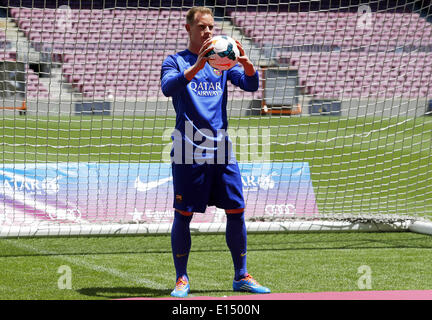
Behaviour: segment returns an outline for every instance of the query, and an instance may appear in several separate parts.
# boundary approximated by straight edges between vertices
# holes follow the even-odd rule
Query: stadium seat
[[[38,98],[48,98],[49,96],[49,92],[47,88],[40,82],[38,75],[34,73],[33,69],[26,68],[26,91],[27,97]]]
[[[231,14],[231,21],[259,47],[272,46],[278,48],[277,59],[282,63],[286,63],[299,68],[301,83],[306,87],[325,96],[332,94],[330,88],[339,92],[364,95],[366,91],[359,91],[356,86],[359,79],[373,80],[379,82],[391,78],[398,78],[401,71],[412,74],[408,83],[414,83],[419,94],[426,94],[430,84],[430,77],[423,77],[424,73],[431,73],[432,54],[423,52],[393,53],[395,47],[406,45],[432,45],[432,26],[415,13],[373,13],[373,26],[366,28],[357,26],[357,12],[244,12],[235,10]],[[72,10],[72,30],[61,31],[58,27],[58,20],[61,15],[54,9],[10,8],[10,12],[19,27],[36,48],[41,48],[42,44],[52,46],[62,62],[64,78],[88,96],[106,94],[102,89],[88,90],[87,85],[97,86],[101,82],[126,82],[120,92],[137,92],[138,96],[147,97],[151,94],[162,95],[159,89],[159,74],[162,61],[167,54],[183,49],[187,44],[187,32],[180,25],[184,19],[185,11],[120,9],[108,10]],[[384,54],[377,52],[322,52],[312,53],[304,52],[292,53],[283,51],[285,46],[321,45],[366,49],[378,47],[384,50]],[[384,94],[408,90],[407,86],[391,82]],[[317,85],[323,81],[338,82],[334,87]],[[378,88],[371,87],[368,92],[382,94]],[[143,79],[144,87],[135,85],[137,79]],[[94,73],[94,77],[81,77],[86,73]],[[234,97],[240,96],[240,92],[234,90]],[[423,81],[419,88],[417,80]],[[223,32],[217,28],[216,33]],[[424,68],[415,68],[420,65]]]
[[[275,19],[267,12],[246,12],[236,11],[231,17],[234,24],[242,29],[245,35],[250,37],[259,46],[273,45],[277,44],[281,48],[276,57],[279,62],[298,67],[301,83],[309,93],[329,98],[333,90],[352,97],[369,95],[384,96],[401,93],[405,95],[420,94],[424,96],[427,94],[427,86],[420,87],[417,81],[426,73],[430,74],[429,67],[432,60],[432,53],[419,52],[405,53],[393,53],[395,47],[406,45],[432,45],[432,26],[415,13],[373,13],[373,25],[365,28],[358,26],[356,13],[344,12],[314,12],[286,13],[280,12]],[[341,52],[337,55],[325,52],[315,53],[302,52],[296,53],[284,52],[282,46],[307,45],[321,44],[354,47],[361,49],[380,48],[384,52]],[[362,90],[358,88],[358,82],[365,84],[373,80],[378,83],[382,82],[383,86],[371,85]],[[278,26],[272,30],[271,28],[263,30],[263,26],[270,25],[276,19]],[[401,73],[411,73],[410,81],[401,79]],[[407,90],[411,84],[419,90]],[[275,34],[279,35],[279,40],[275,42]],[[339,82],[336,86],[332,87],[332,82]],[[388,79],[396,79],[399,81],[388,81]],[[326,85],[321,84],[324,80]],[[409,84],[404,87],[405,82]]]

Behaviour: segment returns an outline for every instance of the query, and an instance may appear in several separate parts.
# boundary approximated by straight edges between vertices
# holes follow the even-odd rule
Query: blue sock
[[[187,272],[187,266],[188,258],[191,247],[191,237],[189,225],[193,216],[185,216],[176,211],[175,212],[174,220],[173,222],[171,234],[171,243],[174,262],[176,273],[176,280],[181,276],[185,275],[188,279]]]
[[[247,248],[247,237],[245,221],[244,213],[230,214],[226,214],[227,218],[226,233],[226,242],[231,252],[232,257],[235,271],[234,279],[239,280],[244,277],[247,273],[246,263],[247,257],[246,258]]]

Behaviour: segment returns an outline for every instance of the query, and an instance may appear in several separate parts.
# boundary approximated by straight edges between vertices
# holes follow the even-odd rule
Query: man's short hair
[[[202,15],[206,14],[210,14],[213,18],[214,16],[213,11],[209,8],[201,6],[196,6],[198,7],[193,7],[189,10],[188,11],[186,17],[186,23],[190,25],[191,25],[194,23],[195,19],[195,14],[197,13],[201,13]]]

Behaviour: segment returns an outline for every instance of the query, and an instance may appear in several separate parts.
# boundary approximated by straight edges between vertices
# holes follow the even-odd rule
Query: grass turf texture
[[[172,261],[169,236],[136,236],[132,237],[94,237],[7,239],[0,239],[0,299],[103,299],[141,297],[168,297],[174,285],[175,275]],[[300,233],[296,234],[250,234],[248,246],[248,270],[260,282],[271,288],[275,292],[359,291],[358,282],[362,274],[357,272],[360,266],[369,266],[372,273],[372,290],[409,290],[432,289],[432,239],[428,236],[410,233]],[[239,295],[231,290],[233,271],[231,257],[225,243],[224,235],[192,235],[192,249],[188,271],[191,279],[192,296],[220,296]],[[59,280],[64,273],[58,273],[60,266],[70,266],[72,288],[60,290],[58,286]]]
[[[320,212],[329,214],[340,213],[430,214],[432,210],[432,153],[432,117],[405,118],[401,117],[386,118],[372,117],[357,118],[321,117],[247,117],[230,119],[230,129],[240,136],[246,132],[249,136],[249,143],[260,143],[262,135],[270,135],[270,146],[264,159],[268,161],[309,162],[315,194]],[[121,118],[105,117],[35,117],[27,116],[0,120],[0,162],[6,163],[21,162],[160,162],[164,151],[170,151],[170,135],[175,124],[175,118],[149,117],[125,117]],[[238,159],[244,154],[244,146],[238,137],[236,150]]]

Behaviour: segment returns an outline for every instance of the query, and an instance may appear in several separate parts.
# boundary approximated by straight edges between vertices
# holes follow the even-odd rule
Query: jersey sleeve
[[[183,70],[181,70],[175,60],[172,56],[168,56],[162,64],[161,73],[161,89],[164,95],[168,97],[175,95],[179,91],[185,87],[189,82],[185,77]]]
[[[250,92],[253,92],[258,90],[259,86],[259,77],[258,72],[257,70],[253,76],[247,76],[242,68],[238,65],[236,65],[228,71],[228,78],[234,85],[239,87],[243,90]]]

